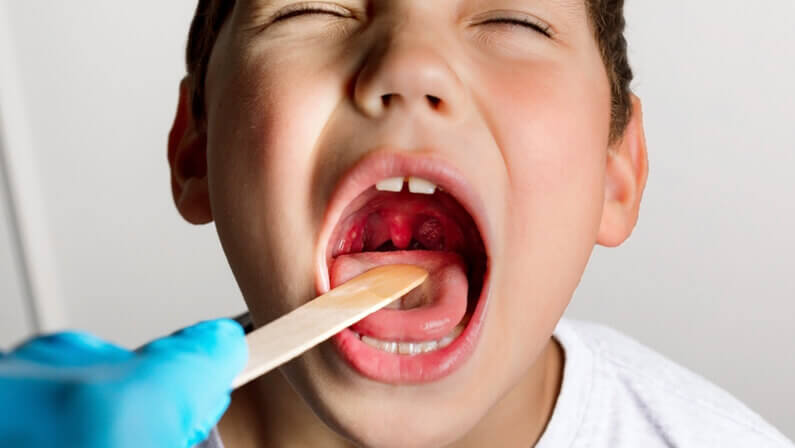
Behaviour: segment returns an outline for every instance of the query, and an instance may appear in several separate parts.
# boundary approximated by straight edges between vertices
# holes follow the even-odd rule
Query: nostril
[[[404,98],[399,94],[393,93],[388,93],[380,96],[381,103],[383,108],[386,109],[396,105],[395,101],[400,101]],[[432,95],[424,95],[425,101],[426,99],[428,105],[432,110],[439,111],[443,107],[443,103],[440,97]]]
[[[429,103],[433,109],[437,109],[440,107],[441,99],[435,96],[431,95],[426,95],[426,97]]]

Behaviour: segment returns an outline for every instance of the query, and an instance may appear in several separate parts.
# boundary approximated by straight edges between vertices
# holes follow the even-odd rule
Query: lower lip
[[[344,360],[356,371],[367,378],[384,383],[395,384],[416,384],[437,381],[451,374],[462,366],[472,354],[480,337],[489,298],[489,268],[487,268],[480,296],[471,318],[461,334],[446,347],[427,353],[415,355],[403,355],[382,351],[364,343],[349,327],[332,337],[333,344]]]

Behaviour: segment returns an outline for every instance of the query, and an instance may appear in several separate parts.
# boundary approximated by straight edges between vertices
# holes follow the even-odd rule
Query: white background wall
[[[4,205],[8,199],[2,160],[0,163],[0,199],[2,207],[0,207],[0,350],[9,342],[29,333],[32,329],[31,317],[26,303],[27,299],[24,289],[25,281],[18,262],[18,248],[16,242],[16,234],[11,216],[9,216],[10,209]]]
[[[42,194],[36,199],[44,204],[63,314],[52,318],[63,326],[84,328],[127,345],[134,345],[198,319],[234,313],[245,308],[211,226],[193,227],[184,223],[173,208],[166,157],[166,137],[176,105],[178,83],[184,73],[184,44],[195,1],[148,1],[128,2],[91,0],[76,2],[3,1],[13,55],[2,54],[2,64],[14,65],[27,117],[27,129],[6,129],[10,133],[28,132]]]
[[[795,262],[795,39],[795,1],[779,0],[749,3],[741,0],[628,0],[630,59],[638,75],[633,87],[644,100],[652,171],[638,230],[621,250],[598,249],[570,308],[569,315],[608,323],[726,388],[795,439],[795,348]],[[7,157],[28,162],[35,176],[11,176],[14,197],[42,213],[22,213],[44,222],[28,242],[48,242],[32,252],[33,266],[51,266],[53,271],[39,277],[38,322],[31,322],[8,206],[0,209],[0,347],[6,348],[38,328],[82,327],[130,347],[198,319],[235,313],[245,309],[211,226],[195,228],[181,222],[171,203],[164,147],[183,70],[183,46],[195,1],[4,1],[0,2],[0,106],[0,142],[18,142],[5,148]],[[0,199],[7,193],[0,182]]]

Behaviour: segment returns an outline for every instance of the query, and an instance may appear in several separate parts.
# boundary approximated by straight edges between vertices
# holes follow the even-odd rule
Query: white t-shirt
[[[715,447],[724,448],[795,448],[792,442],[732,396],[709,382],[621,333],[599,324],[564,318],[557,325],[554,336],[564,350],[565,360],[562,385],[552,416],[536,448],[647,448],[666,447],[689,448]],[[201,448],[223,448],[216,432]]]
[[[725,391],[630,338],[603,325],[564,318],[558,324],[554,333],[565,353],[565,365],[561,390],[551,418],[536,448],[595,448],[600,447],[621,448],[690,447],[751,448],[794,448],[793,443],[760,417]]]

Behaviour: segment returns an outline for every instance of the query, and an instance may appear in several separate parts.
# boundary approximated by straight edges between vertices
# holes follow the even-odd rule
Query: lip
[[[328,262],[331,258],[329,240],[346,207],[362,193],[383,179],[400,176],[415,176],[431,181],[454,197],[471,216],[481,236],[487,256],[490,252],[491,231],[485,216],[482,201],[461,173],[450,163],[430,151],[410,153],[398,153],[385,148],[373,152],[363,158],[343,175],[331,196],[322,224],[317,242],[315,282],[317,293],[322,294],[329,290]],[[410,356],[390,353],[376,349],[362,342],[351,329],[346,329],[334,336],[332,342],[343,359],[360,374],[376,381],[393,384],[430,382],[438,380],[454,372],[467,360],[474,350],[479,339],[489,300],[491,266],[487,257],[487,264],[479,299],[475,309],[461,335],[446,347],[432,352]]]

